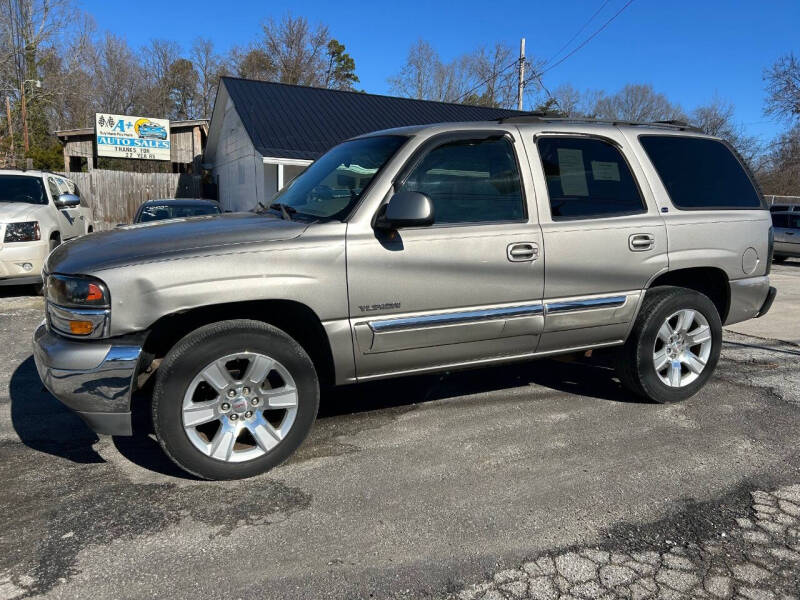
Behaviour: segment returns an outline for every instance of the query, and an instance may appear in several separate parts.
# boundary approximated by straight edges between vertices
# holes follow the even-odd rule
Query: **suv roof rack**
[[[662,120],[651,122],[640,122],[621,120],[615,120],[597,119],[586,117],[571,117],[555,112],[547,112],[535,111],[527,114],[517,115],[501,118],[496,122],[501,123],[522,123],[545,122],[579,123],[598,124],[617,126],[621,125],[659,127],[667,129],[675,129],[683,131],[691,131],[700,133],[704,133],[703,130],[684,121],[676,120]]]

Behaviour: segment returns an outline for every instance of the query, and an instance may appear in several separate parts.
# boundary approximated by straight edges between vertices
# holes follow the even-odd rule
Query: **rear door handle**
[[[629,250],[636,252],[645,251],[653,249],[655,244],[655,237],[651,234],[634,234],[629,237]]]
[[[535,261],[538,257],[538,244],[534,242],[521,242],[517,243],[508,244],[507,251],[507,257],[510,262],[518,262]]]

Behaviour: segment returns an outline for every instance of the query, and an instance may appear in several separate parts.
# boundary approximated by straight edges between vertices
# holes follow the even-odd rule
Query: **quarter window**
[[[446,143],[431,150],[413,170],[402,186],[402,190],[425,193],[430,197],[434,206],[435,224],[474,223],[517,221],[525,219],[524,199],[521,188],[519,171],[511,143],[505,138],[462,140]]]
[[[642,135],[639,139],[660,177],[674,205],[680,209],[762,209],[761,199],[743,166],[726,145],[714,139],[669,135]]]
[[[559,220],[610,217],[646,212],[646,207],[636,182],[627,163],[618,148],[603,140],[572,137],[548,137],[539,140],[537,144],[547,184],[552,219]]]

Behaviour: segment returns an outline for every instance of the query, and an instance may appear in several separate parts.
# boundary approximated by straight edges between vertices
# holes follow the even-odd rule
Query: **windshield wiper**
[[[287,204],[281,203],[272,203],[268,208],[280,211],[282,218],[285,220],[292,221],[291,214],[297,213],[296,209],[295,209]]]

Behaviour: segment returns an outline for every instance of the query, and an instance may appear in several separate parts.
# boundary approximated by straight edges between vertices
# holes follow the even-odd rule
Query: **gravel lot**
[[[627,598],[736,597],[757,600],[800,598],[800,345],[800,260],[773,269],[780,296],[769,316],[727,332],[718,374],[699,395],[682,404],[663,406],[634,402],[621,391],[602,359],[554,360],[372,384],[339,390],[325,396],[317,425],[297,456],[265,476],[240,482],[208,483],[185,477],[163,457],[152,437],[99,438],[41,388],[30,353],[30,335],[43,314],[41,299],[19,294],[0,299],[0,597],[95,598]]]

